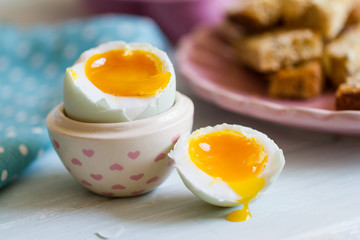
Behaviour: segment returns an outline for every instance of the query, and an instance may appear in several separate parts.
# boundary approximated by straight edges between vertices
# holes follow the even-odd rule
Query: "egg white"
[[[221,124],[213,127],[208,126],[197,130],[192,133],[188,133],[181,136],[172,150],[169,155],[175,162],[175,165],[181,178],[188,189],[201,199],[213,205],[227,207],[240,205],[241,197],[224,181],[214,178],[207,174],[197,167],[191,159],[188,152],[190,140],[198,136],[226,129],[232,130],[241,133],[249,138],[255,138],[257,142],[261,144],[268,155],[268,159],[265,167],[258,177],[261,177],[265,179],[265,186],[252,201],[258,198],[276,179],[282,170],[285,163],[285,159],[282,150],[266,135],[258,131],[251,128],[238,125]]]
[[[140,43],[127,43],[120,41],[116,41],[103,44],[84,52],[74,64],[66,70],[63,93],[64,101],[64,108],[67,115],[72,119],[84,122],[97,122],[106,123],[131,121],[145,118],[156,115],[165,111],[172,107],[175,99],[176,85],[176,78],[173,66],[167,54],[159,49],[148,44]],[[155,54],[164,64],[165,72],[171,72],[171,77],[169,83],[161,92],[153,96],[147,97],[127,97],[115,96],[103,92],[90,82],[86,76],[85,71],[85,65],[88,59],[94,55],[110,51],[115,49],[142,50]],[[74,79],[72,72],[77,77]]]

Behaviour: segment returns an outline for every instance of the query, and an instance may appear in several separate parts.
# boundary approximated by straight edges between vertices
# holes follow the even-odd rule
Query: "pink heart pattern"
[[[127,156],[132,159],[135,159],[139,157],[140,155],[140,151],[136,150],[138,151],[130,152],[128,153]]]
[[[114,164],[109,167],[111,171],[112,170],[115,171],[115,170],[120,171],[124,170],[123,169],[123,166],[119,164],[116,163]]]
[[[84,185],[91,187],[92,185],[92,184],[85,180],[81,180],[81,183]]]
[[[143,189],[141,190],[132,192],[131,194],[134,195],[138,195],[145,192],[145,189]]]
[[[160,153],[155,159],[154,161],[157,162],[165,158],[166,154],[164,153]]]
[[[172,158],[168,163],[167,166],[169,167],[173,166],[175,162],[174,161]]]
[[[82,166],[82,162],[76,158],[74,158],[70,161],[75,165]]]
[[[53,143],[56,149],[59,149],[60,147],[60,146],[59,142],[54,139],[53,138]]]
[[[101,194],[108,197],[113,197],[114,195],[114,193],[110,192],[102,192]]]
[[[134,175],[130,176],[130,180],[131,179],[136,181],[141,179],[144,175],[145,174],[141,173],[137,175]]]
[[[171,142],[174,144],[177,142],[180,136],[178,133],[177,135],[172,138]]]
[[[144,193],[148,191],[146,186],[148,186],[152,189],[157,186],[161,184],[160,177],[158,176],[154,176],[150,178],[146,177],[144,172],[140,173],[133,172],[132,174],[128,175],[126,174],[130,180],[135,181],[128,186],[128,185],[117,184],[116,182],[106,187],[108,190],[104,189],[105,191],[100,194],[111,197],[118,195],[127,194],[126,191],[120,191],[122,190],[132,188],[135,183],[137,187],[140,187],[140,189],[129,193],[132,195],[139,195]],[[126,167],[126,171],[130,170],[125,166],[124,168],[123,162],[119,163],[115,162],[109,164],[107,168],[107,172],[95,173],[88,172],[90,179],[85,180],[85,179],[80,180],[81,184],[88,188],[93,187],[97,187],[97,184],[103,184],[106,182],[100,180],[105,180],[107,181],[106,174],[111,174],[112,171],[123,171]],[[78,156],[74,157],[70,160],[73,165],[81,167],[87,165],[86,157],[90,158],[94,156],[95,158],[95,149],[87,148],[81,148],[81,151],[84,157]],[[161,152],[152,161],[156,163],[161,161],[169,167],[173,165],[174,161],[170,159],[168,162],[167,153]],[[136,150],[127,152],[127,157],[130,159],[138,159],[141,154],[140,150]],[[60,144],[53,138],[53,143],[56,148],[60,148]],[[181,135],[177,135],[172,138],[172,142],[175,143]],[[72,166],[73,170],[78,169],[78,168]],[[66,168],[70,171],[68,167]]]
[[[95,150],[89,149],[82,149],[82,153],[86,156],[90,158],[91,157],[93,156],[95,152],[93,151]]]
[[[90,176],[94,179],[98,181],[99,181],[104,177],[100,174],[90,174]]]
[[[112,188],[112,189],[117,190],[122,190],[126,188],[125,186],[118,184],[117,185],[113,185]]]
[[[149,184],[153,182],[156,182],[159,178],[160,177],[156,176],[152,178],[147,181],[146,183]]]

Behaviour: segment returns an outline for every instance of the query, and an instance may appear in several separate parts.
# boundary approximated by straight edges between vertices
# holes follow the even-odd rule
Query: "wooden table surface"
[[[264,196],[250,206],[253,217],[250,221],[237,223],[228,222],[225,218],[227,214],[237,208],[222,208],[210,206],[197,198],[186,188],[175,171],[171,175],[161,186],[151,193],[139,197],[110,199],[93,194],[76,182],[66,170],[53,150],[48,151],[32,164],[18,180],[0,190],[0,239],[100,239],[97,233],[107,231],[122,231],[117,239],[277,239],[360,239],[360,137],[351,137],[311,131],[282,126],[246,117],[223,110],[194,96],[179,78],[178,89],[193,99],[195,106],[194,129],[223,122],[240,124],[254,128],[265,133],[283,149],[286,160],[285,168],[279,178]],[[51,16],[48,12],[42,16],[33,13],[49,7],[48,1],[42,0],[33,1],[34,5],[28,6],[35,11],[22,17],[16,14],[24,10],[16,7],[21,1],[0,0],[0,19],[20,24],[35,24],[42,21],[56,21],[85,14],[82,10],[75,10],[79,3],[75,1],[63,1],[60,10]],[[66,13],[66,9],[72,10]]]

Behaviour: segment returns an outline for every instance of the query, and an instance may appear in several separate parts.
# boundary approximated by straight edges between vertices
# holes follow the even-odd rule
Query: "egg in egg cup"
[[[75,179],[86,188],[101,195],[115,197],[135,196],[151,191],[162,183],[172,170],[173,160],[169,158],[168,154],[180,135],[192,129],[194,108],[192,101],[184,95],[176,91],[175,73],[172,65],[166,53],[154,47],[147,44],[116,42],[110,42],[84,52],[76,63],[67,69],[64,82],[64,102],[52,110],[47,117],[47,125],[50,138],[57,153],[65,166]]]

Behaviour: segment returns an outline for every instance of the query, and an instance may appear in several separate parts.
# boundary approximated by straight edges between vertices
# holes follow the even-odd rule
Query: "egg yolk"
[[[116,96],[135,97],[146,97],[153,96],[161,92],[168,84],[170,80],[171,74],[170,72],[164,72],[164,64],[155,54],[142,50],[114,50],[94,55],[88,59],[85,65],[85,73],[90,82],[103,92]]]
[[[250,200],[254,198],[257,194],[265,185],[265,179],[259,176],[265,167],[267,162],[268,156],[262,145],[257,142],[254,138],[249,138],[238,132],[227,129],[210,133],[192,138],[189,143],[189,154],[191,159],[197,167],[217,180],[225,181],[242,199],[238,201],[243,204],[243,209],[230,213],[227,218],[230,221],[247,221],[251,216],[248,206]]]

